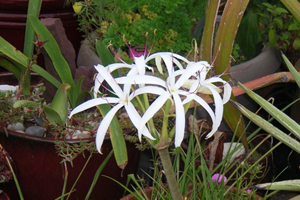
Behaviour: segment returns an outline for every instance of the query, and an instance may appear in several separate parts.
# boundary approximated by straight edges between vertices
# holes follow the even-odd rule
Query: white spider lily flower
[[[210,138],[217,130],[221,123],[223,115],[223,104],[227,103],[229,100],[231,95],[232,89],[230,85],[225,81],[221,78],[217,77],[206,78],[207,73],[204,71],[202,71],[199,76],[196,76],[197,78],[193,80],[190,80],[183,86],[191,89],[189,90],[190,94],[184,101],[184,103],[186,103],[194,99],[195,100],[202,106],[204,107],[209,114],[212,120],[212,129],[210,133],[208,134],[206,138]],[[208,105],[203,99],[198,96],[196,97],[195,90],[197,93],[200,92],[207,94],[212,94],[213,96],[215,107],[215,113],[211,112],[211,108],[208,108],[207,105]],[[220,94],[222,91],[222,89],[214,84],[215,83],[219,83],[223,84],[223,97],[222,99]]]
[[[132,99],[137,96],[144,93],[151,93],[160,95],[165,91],[161,88],[152,86],[146,86],[138,89],[131,93],[130,92],[130,84],[124,84],[124,92],[121,88],[117,83],[107,69],[101,65],[96,66],[97,71],[101,74],[101,76],[109,85],[116,96],[117,97],[101,97],[92,99],[85,102],[73,109],[69,117],[71,117],[75,114],[83,111],[95,106],[103,104],[115,104],[109,112],[105,115],[98,128],[96,138],[96,147],[101,154],[100,150],[107,131],[109,126],[112,119],[120,108],[124,107],[128,115],[134,126],[139,127],[138,132],[140,141],[142,134],[150,139],[154,140],[151,134],[144,124],[144,126],[140,126],[141,117],[131,102]],[[130,80],[130,78],[127,79]]]
[[[134,57],[134,64],[118,63],[109,65],[105,67],[101,65],[94,66],[98,72],[95,82],[94,91],[94,99],[88,101],[78,106],[71,112],[70,117],[77,113],[95,106],[103,104],[113,104],[112,108],[104,117],[97,130],[96,145],[99,152],[108,128],[112,119],[120,108],[124,107],[132,123],[137,128],[139,140],[143,135],[152,140],[156,139],[151,134],[146,125],[151,118],[162,108],[169,98],[175,106],[176,119],[175,126],[175,147],[180,146],[184,136],[185,124],[185,119],[184,104],[194,100],[200,104],[208,113],[211,117],[213,126],[211,131],[208,136],[210,137],[219,127],[223,116],[223,104],[229,100],[231,93],[231,86],[225,81],[218,77],[207,78],[207,74],[211,70],[211,66],[205,61],[195,62],[191,62],[180,55],[167,52],[163,52],[153,54],[145,58],[146,56]],[[143,94],[153,94],[157,96],[141,117],[131,101],[136,97]],[[146,74],[146,68],[152,70],[154,69],[146,64],[153,59],[159,72],[163,73],[162,62],[166,68],[168,78],[164,80],[153,75]],[[106,81],[115,97],[98,97],[96,96],[103,81]],[[197,95],[199,92],[212,95],[215,103],[215,112],[204,99]],[[116,78],[112,77],[111,72],[121,68],[128,68],[129,70],[126,75]],[[222,83],[222,86],[215,85],[215,83]],[[223,98],[220,96],[223,90]]]
[[[185,119],[184,104],[190,101],[182,102],[181,96],[191,97],[191,100],[198,97],[192,96],[182,87],[187,81],[194,77],[195,74],[199,74],[203,69],[198,67],[200,65],[191,65],[185,69],[174,70],[173,61],[173,54],[169,53],[165,53],[161,54],[158,54],[165,64],[168,73],[168,77],[166,81],[164,81],[156,77],[147,75],[139,75],[131,76],[129,80],[126,77],[116,78],[116,82],[122,84],[129,83],[128,80],[132,84],[142,84],[140,83],[148,84],[157,85],[165,89],[164,93],[156,98],[149,107],[143,115],[141,120],[139,129],[141,129],[163,106],[168,99],[172,100],[175,106],[176,119],[175,128],[175,145],[176,147],[180,146],[184,136],[185,124]],[[208,111],[214,122],[215,120],[215,116],[212,110],[204,100],[201,104],[205,104],[204,108]]]

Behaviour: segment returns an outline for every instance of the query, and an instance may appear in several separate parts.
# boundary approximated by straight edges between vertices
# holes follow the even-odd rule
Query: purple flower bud
[[[137,47],[131,48],[129,49],[130,53],[130,58],[138,57],[143,56],[147,54],[148,54],[147,46],[142,46],[144,47],[135,46]]]
[[[220,183],[221,181],[226,182],[227,180],[227,179],[224,175],[216,173],[216,175],[215,173],[212,177],[212,181]]]

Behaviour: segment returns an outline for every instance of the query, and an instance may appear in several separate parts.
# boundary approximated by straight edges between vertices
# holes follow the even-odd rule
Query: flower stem
[[[164,169],[167,180],[168,186],[170,190],[171,195],[173,200],[182,200],[182,196],[180,194],[178,184],[176,178],[175,173],[173,169],[169,153],[168,148],[165,148],[161,149],[157,149],[158,152]]]

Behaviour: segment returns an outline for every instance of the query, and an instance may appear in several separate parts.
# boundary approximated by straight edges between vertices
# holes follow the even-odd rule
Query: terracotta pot
[[[28,0],[0,0],[0,36],[9,42],[19,50],[23,52],[23,48],[24,40],[27,15]],[[82,38],[82,34],[77,30],[78,24],[77,19],[74,14],[72,7],[68,7],[64,6],[66,0],[43,0],[40,14],[39,18],[60,18],[62,21],[68,38],[73,45],[77,55],[80,45]],[[38,63],[43,67],[43,60]]]
[[[55,147],[55,141],[62,141],[70,144],[77,143],[81,141],[88,142],[94,142],[95,138],[79,140],[56,140],[51,138],[39,137],[12,131],[8,131],[8,135],[0,126],[0,143],[8,153],[11,158],[24,198],[25,199],[33,199],[54,200],[62,194],[64,180],[63,177],[68,172],[68,179],[66,192],[69,192],[72,186],[89,156],[89,152],[85,152],[85,156],[80,155],[72,161],[73,167],[67,161],[67,172],[62,163],[62,157],[59,156]],[[126,184],[128,174],[136,173],[139,159],[140,151],[136,149],[135,144],[131,143],[127,143],[128,159],[128,163],[125,170],[121,170],[116,164],[114,156],[111,157],[101,174],[90,197],[95,200],[110,199],[118,199],[122,197],[124,193],[124,189],[117,183],[107,178],[102,176],[103,175],[110,177],[124,184]],[[103,155],[96,153],[93,155],[75,188],[76,189],[72,194],[70,199],[84,199],[91,185],[95,173],[112,148],[110,140],[107,138],[104,142],[102,148]],[[10,198],[14,200],[19,198],[13,179],[7,183],[0,183],[0,189],[7,193]],[[15,84],[17,80],[12,77],[10,73],[0,74],[0,84]],[[32,81],[37,82],[38,77],[32,75]]]

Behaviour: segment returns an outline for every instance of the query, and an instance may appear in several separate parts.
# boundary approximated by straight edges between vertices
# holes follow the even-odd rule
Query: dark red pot
[[[0,0],[0,36],[9,42],[19,50],[23,52],[23,48],[27,14],[28,0]],[[73,45],[77,55],[81,42],[82,38],[82,34],[77,30],[78,26],[77,17],[73,15],[75,14],[71,6],[65,7],[65,0],[43,0],[40,14],[39,18],[60,18],[63,24],[68,38]],[[40,61],[39,65],[43,65],[43,61]]]
[[[56,151],[54,144],[56,140],[51,138],[39,137],[17,132],[9,131],[7,136],[3,129],[0,129],[0,143],[8,153],[13,160],[13,164],[16,170],[17,177],[25,200],[53,200],[62,195],[63,185],[64,181],[63,177],[66,172],[64,169],[64,165],[60,163],[62,159]],[[124,193],[124,189],[118,184],[102,175],[110,177],[124,184],[126,184],[128,174],[132,174],[136,173],[140,152],[133,143],[127,143],[128,163],[124,171],[118,167],[113,156],[111,157],[103,171],[90,197],[90,199],[97,200],[110,199],[120,199]],[[75,188],[76,190],[71,196],[70,200],[80,199],[84,199],[89,189],[96,171],[109,153],[112,148],[110,140],[106,139],[103,144],[102,149],[103,155],[96,153],[93,155]],[[85,157],[79,156],[73,160],[73,167],[67,162],[68,175],[67,192],[69,192],[72,186],[89,156],[89,152],[85,152]],[[13,180],[6,183],[0,183],[0,190],[2,190],[13,200],[19,199],[18,193]],[[6,84],[17,85],[17,80],[9,73],[0,73],[0,84]],[[39,81],[39,77],[33,74],[32,79],[32,83]],[[79,143],[79,140],[63,140],[64,142],[73,143]],[[86,142],[95,142],[94,138],[83,140]]]
[[[63,177],[66,172],[62,163],[61,165],[62,158],[58,155],[54,146],[55,139],[38,137],[16,132],[9,132],[8,137],[3,130],[0,133],[0,143],[9,154],[13,161],[16,171],[17,176],[23,195],[25,199],[34,199],[53,200],[61,195],[64,181]],[[110,139],[106,139],[103,145],[103,156],[97,153],[93,155],[75,188],[77,190],[72,194],[70,199],[84,199],[92,182],[95,172],[112,149]],[[113,156],[109,161],[101,174],[112,178],[125,184],[127,179],[127,175],[136,172],[139,157],[139,153],[134,144],[128,143],[127,146],[129,160],[124,172],[118,167]],[[123,196],[124,190],[121,186],[106,177],[100,176],[100,177],[90,197],[92,199],[98,200],[107,199],[119,199]],[[68,178],[67,189],[69,192],[72,186],[85,163],[90,153],[86,152],[85,157],[79,156],[73,160],[73,168],[67,161]],[[15,184],[13,180],[7,183],[0,184],[1,190],[5,191],[11,199],[19,199]],[[78,143],[80,140],[63,140],[69,143]],[[95,140],[93,138],[85,141],[91,142]]]

